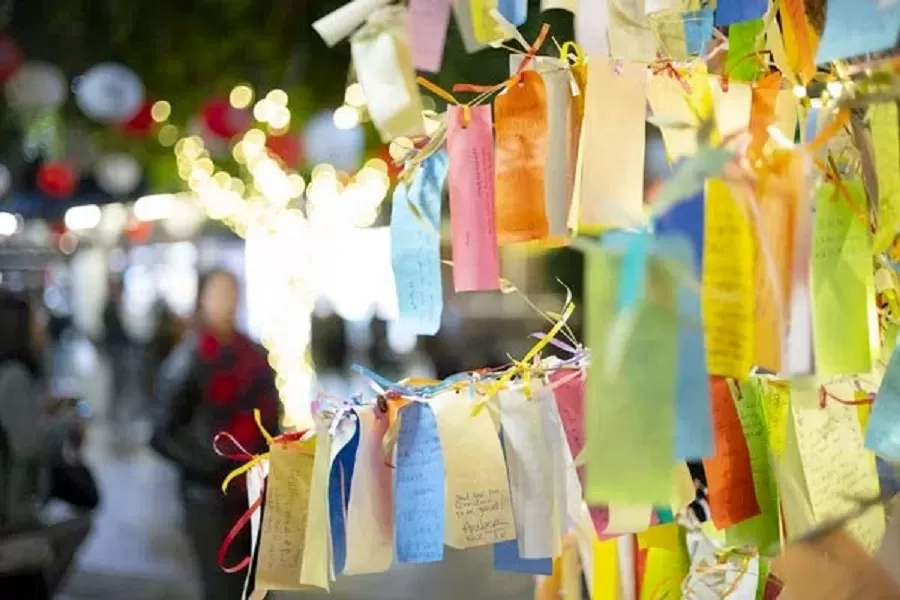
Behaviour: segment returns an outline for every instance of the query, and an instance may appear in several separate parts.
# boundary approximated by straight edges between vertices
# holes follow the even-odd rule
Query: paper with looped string
[[[588,441],[585,496],[589,503],[653,504],[666,505],[670,500],[674,460],[675,398],[677,331],[677,286],[674,277],[659,261],[649,260],[646,265],[645,288],[639,291],[639,301],[623,310],[618,309],[620,289],[625,275],[626,259],[621,250],[635,240],[631,234],[612,233],[607,236],[609,245],[587,248],[585,279],[588,283],[586,304],[587,344],[593,351],[587,379],[586,432]],[[652,371],[655,377],[646,377],[647,371]]]
[[[300,589],[301,566],[307,553],[305,543],[309,513],[308,508],[312,483],[314,459],[310,444],[294,443],[275,443],[270,447],[268,484],[266,491],[265,506],[260,535],[260,546],[258,550],[255,591]]]
[[[880,489],[874,462],[864,446],[855,407],[839,403],[833,396],[846,402],[854,398],[854,384],[849,380],[825,385],[826,400],[824,406],[820,404],[822,391],[813,377],[792,380],[791,406],[798,453],[802,467],[805,489],[815,522],[820,522],[840,517],[854,510],[857,505],[856,499],[867,499],[878,496]],[[885,529],[884,509],[879,505],[868,510],[864,515],[849,522],[845,528],[870,552],[877,548]]]
[[[519,81],[497,96],[494,103],[495,137],[495,210],[497,238],[500,245],[543,239],[549,234],[544,195],[545,189],[544,171],[549,131],[547,117],[547,92],[541,75],[534,71],[523,71],[518,77]]]
[[[494,209],[494,152],[491,107],[486,105],[472,107],[468,109],[452,104],[447,111],[448,126],[447,147],[450,164],[449,169],[450,211],[454,287],[456,292],[497,290],[500,286],[500,272]],[[465,113],[470,115],[467,123]]]

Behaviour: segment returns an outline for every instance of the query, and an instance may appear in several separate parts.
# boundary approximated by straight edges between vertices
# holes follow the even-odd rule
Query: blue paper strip
[[[656,231],[660,237],[676,234],[684,235],[689,241],[692,247],[693,257],[693,263],[697,268],[696,273],[699,277],[702,272],[703,256],[705,207],[704,193],[701,191],[691,197],[680,201],[669,210],[661,215],[656,223]]]
[[[678,287],[678,319],[676,402],[675,460],[697,459],[712,456],[714,449],[711,414],[711,404],[702,321],[701,300],[699,295],[687,281],[680,281]],[[659,239],[657,252],[671,260],[676,260],[690,266],[693,273],[698,271],[692,259],[693,254],[686,237],[681,234],[672,234]]]
[[[649,231],[641,231],[636,233],[630,233],[628,242],[623,259],[622,273],[619,287],[618,308],[620,312],[635,306],[641,302],[645,293],[647,265],[653,238]]]
[[[354,434],[344,447],[340,450],[332,464],[329,480],[329,511],[335,573],[339,575],[343,572],[346,560],[346,525],[345,518],[349,503],[351,486],[359,440],[359,434],[358,421],[354,421]]]
[[[866,432],[865,446],[883,458],[895,461],[900,460],[900,352],[895,348],[877,394]]]
[[[402,408],[400,415],[401,420],[397,441],[397,461],[395,477],[395,502],[396,554],[399,563],[425,563],[442,561],[444,552],[444,483],[445,471],[441,445],[434,413],[428,404],[415,401]]]
[[[518,540],[512,540],[493,544],[493,564],[495,570],[521,573],[537,575],[552,575],[552,558],[525,559],[520,556],[518,548]]]
[[[527,19],[527,0],[498,0],[498,10],[504,18],[512,24],[518,26],[524,24]]]
[[[430,156],[421,163],[409,189],[399,182],[393,193],[391,224],[391,254],[398,304],[400,322],[417,334],[434,335],[440,328],[443,303],[440,256],[441,194],[449,163],[446,151],[440,151]],[[418,211],[419,217],[415,214],[410,204]]]
[[[726,26],[735,23],[761,18],[767,10],[768,6],[768,0],[718,0],[715,12],[715,26]]]
[[[820,64],[839,59],[849,58],[893,48],[900,40],[900,2],[884,0],[827,0],[825,28],[817,51],[816,62]]]
[[[713,10],[708,8],[695,11],[686,12],[682,13],[682,18],[685,37],[686,51],[688,55],[700,55],[705,53],[707,44],[712,37],[713,23]]]

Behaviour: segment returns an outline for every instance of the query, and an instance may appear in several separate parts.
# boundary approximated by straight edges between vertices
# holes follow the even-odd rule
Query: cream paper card
[[[445,476],[445,537],[447,545],[461,549],[491,544],[514,539],[516,532],[505,462],[499,437],[489,411],[483,410],[473,417],[472,407],[465,392],[448,391],[433,399],[430,403],[435,415],[444,456]]]

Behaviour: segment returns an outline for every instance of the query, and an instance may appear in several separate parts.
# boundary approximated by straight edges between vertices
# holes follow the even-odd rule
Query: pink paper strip
[[[585,371],[580,371],[574,376],[571,371],[560,370],[550,374],[550,380],[560,417],[572,457],[576,459],[584,447],[584,411]],[[596,533],[601,540],[618,536],[603,535],[609,523],[609,509],[605,506],[590,506],[589,511]],[[584,466],[577,468],[579,480],[584,486]]]
[[[463,107],[450,105],[448,109],[448,126],[447,147],[450,164],[449,171],[451,232],[454,288],[456,292],[497,290],[500,286],[500,271],[494,211],[494,155],[491,107],[487,105],[471,107],[469,124],[463,126]]]
[[[414,67],[418,70],[435,73],[440,71],[451,11],[451,0],[409,0],[409,25]]]

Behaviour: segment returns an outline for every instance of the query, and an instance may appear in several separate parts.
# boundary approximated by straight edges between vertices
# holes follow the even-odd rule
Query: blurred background
[[[155,384],[162,361],[194,326],[199,274],[214,269],[228,270],[238,282],[237,330],[265,346],[288,427],[309,423],[309,403],[320,389],[340,395],[371,394],[366,381],[349,371],[358,362],[393,380],[412,375],[441,378],[462,370],[503,364],[530,348],[529,336],[546,325],[518,294],[453,294],[446,269],[443,325],[437,337],[416,337],[399,325],[390,256],[390,193],[397,176],[390,147],[381,144],[369,121],[360,87],[353,79],[347,43],[328,49],[310,27],[313,21],[341,5],[337,1],[165,0],[122,2],[107,0],[0,0],[0,289],[26,300],[47,331],[38,384],[49,403],[66,407],[70,427],[81,432],[72,448],[95,482],[100,503],[42,502],[38,530],[83,517],[88,527],[68,549],[55,552],[62,573],[42,596],[70,599],[203,598],[195,553],[187,539],[177,471],[148,447],[157,406]],[[335,587],[340,598],[532,598],[532,578],[493,572],[489,549],[450,554],[443,563],[393,571],[390,576],[342,578]],[[501,272],[540,308],[558,311],[565,293],[557,278],[580,296],[582,264],[577,252],[523,247],[503,250]],[[439,83],[449,89],[453,82],[494,83],[508,75],[508,52],[491,48],[467,55],[452,18]],[[542,13],[534,0],[522,33],[531,40],[545,20],[558,43],[572,39],[572,15],[560,10]],[[657,133],[649,131],[648,178],[658,178],[667,166]],[[20,532],[0,528],[0,576],[16,572],[3,562]],[[425,98],[428,111],[444,110],[432,98]],[[548,42],[543,52],[559,52]]]

